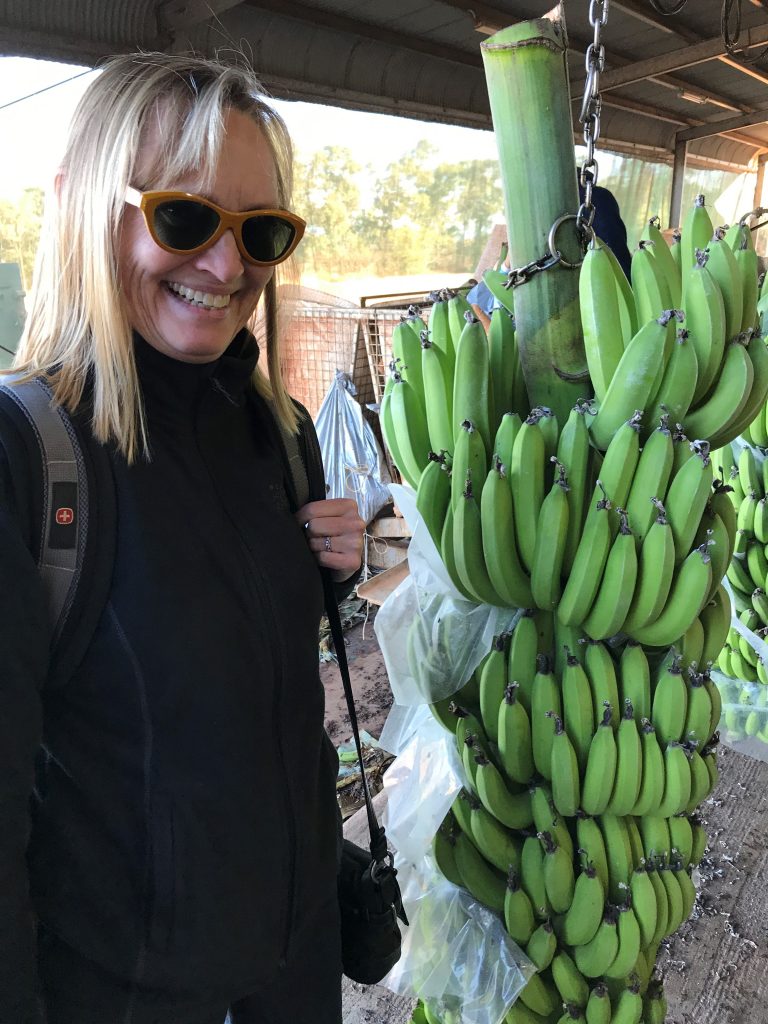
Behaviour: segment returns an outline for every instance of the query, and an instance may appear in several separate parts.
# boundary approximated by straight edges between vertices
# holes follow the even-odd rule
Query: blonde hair
[[[47,204],[31,295],[30,312],[13,367],[26,376],[47,375],[56,402],[72,412],[81,404],[87,380],[92,384],[92,430],[99,442],[114,441],[129,461],[148,449],[142,402],[135,364],[131,326],[120,298],[117,252],[126,189],[135,173],[140,145],[150,127],[159,141],[152,166],[145,169],[153,188],[163,189],[191,171],[201,174],[203,188],[211,186],[224,133],[224,114],[231,108],[252,116],[270,146],[276,167],[279,205],[290,207],[292,180],[292,147],[284,121],[265,101],[260,83],[250,68],[197,57],[150,53],[138,53],[110,58],[82,98],[74,115],[58,180],[57,201]],[[267,350],[267,375],[257,367],[252,383],[270,401],[279,420],[291,432],[297,431],[297,411],[283,384],[279,363],[279,324],[276,277],[272,276],[265,289],[259,332]]]

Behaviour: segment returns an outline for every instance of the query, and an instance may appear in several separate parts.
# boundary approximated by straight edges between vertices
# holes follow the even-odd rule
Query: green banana
[[[454,850],[456,867],[465,887],[475,899],[497,913],[501,913],[504,909],[505,885],[503,876],[489,865],[474,845],[462,831],[456,835]]]
[[[586,769],[589,750],[593,735],[595,714],[589,680],[585,671],[578,659],[566,647],[566,662],[561,679],[562,707],[565,726],[574,750],[579,770],[583,774]]]
[[[535,973],[528,980],[523,988],[519,991],[518,999],[532,1011],[538,1013],[541,1017],[545,1018],[556,1011],[559,1005],[559,997],[554,987],[544,980],[540,974]]]
[[[654,727],[650,720],[644,716],[640,724],[640,733],[642,749],[642,763],[643,767],[641,784],[637,800],[631,812],[635,816],[656,815],[663,796],[665,776],[663,755],[657,739]]]
[[[521,866],[519,881],[532,909],[533,914],[537,919],[545,920],[549,918],[551,911],[548,901],[544,880],[544,853],[536,833],[529,833],[524,840],[521,855]]]
[[[685,725],[687,709],[687,688],[680,668],[679,659],[675,658],[662,672],[655,686],[652,705],[652,721],[657,737],[664,746],[674,741],[679,742],[682,736]]]
[[[592,693],[594,713],[594,726],[596,731],[604,719],[604,709],[608,704],[617,719],[610,722],[615,733],[618,729],[618,711],[619,707],[618,684],[614,662],[606,645],[595,641],[586,644],[584,665],[589,681]]]
[[[712,715],[712,702],[709,691],[706,686],[706,678],[704,674],[689,670],[688,675],[686,718],[683,733],[686,740],[691,740],[697,743],[700,749],[711,736],[710,727]]]
[[[478,602],[498,606],[505,606],[505,601],[498,595],[489,578],[483,552],[482,520],[481,511],[473,491],[471,471],[468,471],[462,499],[454,510],[453,535],[453,548],[456,570],[465,590]]]
[[[645,537],[640,551],[636,584],[629,608],[621,628],[631,636],[635,630],[655,621],[661,614],[667,602],[674,576],[675,562],[675,545],[672,530],[666,518],[664,506],[655,498],[651,498],[650,504],[658,510],[657,518]]]
[[[586,944],[593,938],[602,919],[605,904],[606,894],[595,866],[587,862],[575,881],[573,898],[559,925],[562,941],[573,947]]]
[[[551,972],[553,980],[564,1002],[576,1006],[586,1006],[589,998],[589,987],[582,973],[577,967],[569,953],[560,948],[551,963]]]
[[[431,447],[434,452],[444,451],[453,454],[455,441],[453,426],[452,405],[452,389],[447,379],[444,354],[429,340],[428,333],[424,331],[424,337],[421,343],[421,370],[426,418]]]
[[[404,464],[397,468],[402,469],[408,481],[416,488],[422,471],[426,466],[431,448],[426,418],[420,397],[410,383],[402,378],[396,379],[389,397],[392,428],[396,439],[396,447]]]
[[[692,455],[671,481],[665,503],[666,515],[672,529],[675,545],[675,561],[677,565],[689,554],[709,497],[713,482],[713,472],[707,443],[696,441],[691,444]]]
[[[551,751],[551,762],[550,775],[552,782],[552,794],[555,807],[560,814],[567,817],[573,816],[580,805],[580,783],[579,766],[574,748],[564,728],[561,718],[551,710],[545,713],[553,719],[555,727]]]
[[[605,709],[602,722],[596,731],[590,747],[586,769],[582,786],[582,809],[589,815],[603,814],[608,805],[612,792],[616,768],[617,756],[616,742],[611,724],[611,708],[609,704]]]
[[[674,318],[682,319],[682,313],[665,307],[663,312],[656,313],[656,318],[642,325],[625,350],[590,428],[592,439],[599,449],[605,451],[621,425],[637,410],[645,409],[654,391],[660,366],[666,365],[666,338],[668,326]]]
[[[515,412],[505,412],[501,418],[494,440],[493,451],[503,465],[507,476],[510,467],[514,442],[522,424],[520,416]]]
[[[430,340],[444,353],[447,379],[453,380],[455,360],[455,347],[453,343],[449,322],[449,312],[448,303],[443,293],[432,293],[430,297],[432,301],[428,318],[428,328]]]
[[[743,285],[734,254],[730,247],[724,240],[724,230],[718,227],[714,232],[708,246],[709,252],[709,260],[707,266],[712,277],[722,292],[725,309],[726,340],[731,340],[740,334],[743,309]]]
[[[589,613],[599,589],[604,567],[611,549],[611,527],[609,516],[611,505],[606,496],[597,500],[587,518],[557,610],[558,619],[565,625],[580,626]],[[598,480],[598,489],[602,489],[602,483]]]
[[[598,982],[591,990],[585,1010],[585,1014],[586,1024],[611,1024],[611,1003],[608,988],[604,983]]]
[[[617,929],[618,913],[616,908],[609,904],[605,908],[603,918],[594,936],[590,942],[574,948],[574,962],[581,974],[588,978],[597,978],[603,976],[615,959],[618,952],[619,944]]]
[[[425,395],[422,374],[422,360],[421,345],[419,336],[407,321],[402,321],[394,327],[392,337],[392,347],[393,361],[399,365],[399,371],[404,379],[408,381],[419,397],[422,405],[425,406]]]
[[[568,525],[563,564],[564,574],[568,576],[574,561],[581,536],[590,472],[590,446],[589,433],[586,423],[586,414],[589,407],[587,403],[579,402],[571,411],[559,438],[557,448],[557,459],[565,468],[569,484],[568,497]]]
[[[693,550],[683,562],[671,589],[669,597],[663,611],[655,621],[645,626],[632,631],[631,636],[640,643],[653,646],[665,646],[671,644],[688,630],[706,602],[712,583],[711,560],[705,544]]]
[[[620,297],[618,281],[608,255],[607,247],[594,237],[584,257],[579,276],[579,299],[586,357],[591,381],[598,401],[603,400],[624,351],[623,340],[619,328],[620,320]]]
[[[530,794],[526,791],[512,794],[495,765],[482,753],[476,757],[477,766],[475,782],[478,796],[485,809],[504,825],[510,828],[517,829],[525,828],[533,822]]]
[[[621,628],[627,616],[634,593],[638,567],[637,553],[634,536],[629,528],[625,510],[616,508],[621,521],[618,535],[609,552],[596,598],[583,624],[585,632],[594,640],[606,639],[616,634]]]
[[[587,863],[593,865],[597,873],[603,888],[604,893],[608,893],[609,879],[607,854],[602,833],[596,819],[588,815],[580,809],[576,816],[576,839],[579,850]]]
[[[707,248],[712,237],[714,229],[705,204],[705,196],[697,195],[692,208],[686,216],[682,226],[680,243],[681,257],[681,265],[683,289],[696,260],[696,250],[703,250]]]
[[[660,426],[652,432],[641,451],[626,503],[627,514],[637,540],[640,544],[651,527],[655,517],[654,508],[650,500],[654,495],[663,502],[671,475],[673,462],[673,448],[671,434],[668,425],[668,415],[660,416]]]
[[[463,886],[463,880],[456,865],[455,854],[455,832],[441,825],[433,839],[432,850],[435,862],[442,875],[449,881],[458,886]]]
[[[634,982],[622,991],[619,997],[610,1024],[640,1024],[643,1011],[643,1001],[640,991],[639,983]],[[619,923],[621,926],[621,917]]]
[[[685,747],[677,741],[672,741],[667,744],[664,755],[665,767],[665,785],[661,804],[657,814],[664,819],[685,811],[690,800],[691,790],[691,772]]]
[[[696,384],[698,371],[697,356],[695,348],[690,341],[688,330],[681,328],[676,331],[676,342],[673,347],[658,389],[651,400],[648,412],[648,419],[654,423],[663,413],[668,413],[674,422],[683,421],[692,402]]]
[[[557,844],[567,850],[569,856],[573,859],[574,852],[573,841],[568,828],[563,819],[559,816],[554,804],[551,790],[543,780],[534,779],[529,791],[531,795],[531,805],[535,828],[537,832],[549,832]]]
[[[455,349],[458,350],[460,338],[466,323],[466,317],[467,313],[474,315],[472,308],[464,295],[451,289],[444,289],[448,308],[448,321],[451,338]]]
[[[489,739],[494,743],[498,743],[498,730],[499,710],[507,683],[507,660],[508,634],[500,634],[494,637],[489,654],[485,658],[480,669],[479,690],[480,712]]]
[[[619,684],[620,706],[626,706],[626,700],[631,701],[634,711],[635,720],[640,724],[643,718],[650,716],[651,704],[650,671],[647,657],[642,647],[634,641],[629,640],[624,646],[619,663]],[[563,691],[566,683],[563,679]],[[566,711],[566,724],[568,719]]]
[[[531,727],[533,758],[536,769],[543,778],[550,780],[552,769],[552,753],[554,733],[546,714],[551,711],[561,717],[562,711],[559,686],[553,671],[550,659],[547,655],[537,655],[537,671],[532,690],[531,701]]]
[[[470,826],[474,842],[479,851],[489,863],[506,875],[510,868],[520,871],[522,843],[519,838],[504,827],[479,803],[473,803],[470,812]]]
[[[509,474],[510,485],[512,489],[516,540],[522,563],[529,572],[532,568],[534,557],[538,517],[544,497],[544,476],[545,440],[540,424],[542,417],[539,412],[532,412],[522,425],[515,440]]]
[[[655,858],[650,858],[648,864],[648,877],[653,887],[657,904],[657,926],[651,942],[651,949],[655,949],[668,932],[667,927],[670,921],[670,905],[666,887],[656,867],[657,863]]]
[[[504,698],[499,707],[497,728],[499,755],[503,769],[509,778],[518,783],[528,783],[533,775],[532,737],[529,716],[523,704],[518,700],[519,684],[515,682],[506,687],[504,691]]]
[[[530,698],[537,667],[538,639],[537,627],[533,615],[533,611],[524,611],[514,628],[510,645],[508,663],[508,681],[519,686],[517,697],[530,716],[531,708]]]
[[[492,311],[488,333],[489,363],[492,402],[491,419],[492,428],[496,429],[505,415],[516,410],[515,378],[522,375],[515,333],[515,317],[502,307],[497,307]]]
[[[456,350],[455,370],[453,380],[453,422],[454,442],[458,439],[462,424],[466,420],[472,421],[483,440],[487,457],[491,455],[490,401],[490,373],[488,341],[483,326],[473,313],[469,310]]]
[[[451,478],[445,455],[440,455],[430,452],[428,465],[424,468],[418,483],[416,506],[436,546],[440,550],[442,533],[450,500]]]
[[[462,423],[460,433],[455,446],[451,467],[451,502],[454,512],[459,503],[466,485],[467,473],[471,474],[476,500],[481,502],[481,493],[488,475],[488,464],[483,442],[472,421],[466,420]]]
[[[690,865],[695,866],[700,864],[707,850],[708,838],[699,818],[692,815],[689,819],[691,824],[693,841],[691,850]]]
[[[618,905],[623,898],[630,881],[634,865],[631,842],[625,819],[611,814],[603,814],[597,819],[603,835],[606,850],[609,876],[608,896],[614,904]]]
[[[642,325],[658,317],[660,313],[673,307],[672,296],[669,284],[661,267],[654,258],[652,248],[646,240],[641,240],[631,259],[631,284],[637,307],[638,323]]]
[[[738,336],[728,343],[721,369],[713,387],[701,405],[687,415],[685,425],[688,436],[711,441],[713,447],[721,446],[728,438],[727,432],[731,424],[736,421],[749,400],[755,377],[754,366],[742,339]]]
[[[573,899],[575,882],[572,858],[566,849],[555,843],[549,832],[543,832],[538,834],[544,850],[544,879],[547,898],[550,906],[556,914],[564,914],[570,907]]]
[[[526,955],[531,961],[539,972],[545,971],[550,965],[558,947],[557,940],[552,923],[549,918],[535,928],[525,948]]]
[[[606,811],[610,814],[619,816],[631,814],[639,796],[643,772],[642,747],[631,701],[627,699],[625,703],[625,710],[616,736],[617,764],[614,786]]]
[[[569,518],[568,494],[569,488],[563,465],[553,456],[551,457],[558,467],[558,476],[542,503],[537,524],[530,587],[535,605],[544,610],[551,611],[556,607],[561,595],[561,575],[567,539]],[[512,547],[511,536],[507,540],[508,547]]]
[[[605,973],[605,977],[617,979],[626,979],[634,967],[636,963],[641,950],[641,935],[638,921],[631,904],[631,896],[618,906],[619,911],[617,927],[618,943],[618,949],[616,957]],[[637,1008],[641,1010],[641,1003],[637,992],[638,1003]],[[618,1003],[625,994],[623,992]],[[630,892],[628,887],[627,891],[628,897]]]
[[[658,924],[658,913],[656,896],[654,888],[649,878],[646,863],[643,861],[635,866],[630,882],[630,890],[632,905],[640,931],[641,947],[646,948],[650,946]]]
[[[696,256],[696,261],[687,278],[683,298],[683,307],[686,312],[686,325],[692,343],[696,351],[698,372],[692,402],[694,408],[699,404],[710,389],[716,377],[723,359],[726,337],[725,305],[719,285],[715,282],[706,266],[709,256],[708,251],[699,249]]]
[[[652,245],[652,251],[653,257],[668,285],[673,305],[679,306],[681,302],[681,271],[660,229],[660,219],[657,215],[648,220],[647,230],[648,239]]]

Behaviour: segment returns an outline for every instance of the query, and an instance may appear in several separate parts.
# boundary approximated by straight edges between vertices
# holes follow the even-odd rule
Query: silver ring
[[[332,551],[332,542],[330,536],[325,536],[324,543],[325,551],[330,552]]]

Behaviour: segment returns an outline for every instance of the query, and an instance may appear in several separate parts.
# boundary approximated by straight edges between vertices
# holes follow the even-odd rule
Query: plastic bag
[[[452,695],[467,681],[490,649],[494,636],[511,629],[521,615],[520,610],[475,604],[464,599],[452,584],[432,539],[416,509],[414,491],[399,485],[393,485],[390,489],[412,533],[408,555],[410,574],[386,600],[377,613],[374,628],[383,656],[395,700],[400,705],[431,703]]]
[[[395,711],[391,735],[399,742],[409,738],[383,779],[388,798],[383,820],[389,837],[397,851],[396,862],[403,900],[410,923],[404,934],[401,960],[381,983],[398,994],[424,999],[441,1019],[451,1012],[455,1024],[498,1024],[533,972],[533,965],[509,937],[499,917],[475,900],[469,893],[442,878],[431,857],[431,840],[461,787],[463,775],[452,739],[426,709]]]
[[[390,500],[388,486],[390,479],[381,450],[371,427],[365,420],[360,405],[353,397],[356,390],[349,375],[338,370],[316,417],[315,425],[320,445],[328,489],[328,498],[350,497],[356,500],[361,518],[368,524]]]

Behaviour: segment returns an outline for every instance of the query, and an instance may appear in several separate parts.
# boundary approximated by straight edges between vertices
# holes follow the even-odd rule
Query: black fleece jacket
[[[34,1021],[32,909],[46,927],[88,957],[124,978],[171,992],[244,995],[280,970],[299,931],[336,927],[336,754],[323,729],[324,701],[318,673],[317,636],[323,600],[318,568],[289,506],[270,413],[248,384],[258,354],[254,341],[243,333],[217,363],[193,366],[167,358],[137,338],[137,358],[153,458],[128,466],[120,454],[110,452],[117,496],[117,543],[111,592],[87,654],[66,686],[46,687],[48,631],[44,600],[29,547],[35,531],[29,516],[38,484],[34,472],[18,473],[19,438],[0,415],[0,571],[4,580],[0,595],[0,1022]],[[33,757],[40,743],[45,751],[25,863]]]

